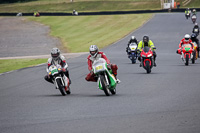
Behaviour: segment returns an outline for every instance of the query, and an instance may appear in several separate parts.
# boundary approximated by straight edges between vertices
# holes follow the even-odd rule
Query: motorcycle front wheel
[[[189,55],[186,55],[185,61],[185,65],[188,65],[189,63]]]
[[[151,73],[151,70],[149,61],[147,61],[145,62],[146,66],[146,69],[147,73]]]
[[[106,80],[104,75],[100,75],[100,79],[103,89],[104,92],[106,96],[110,96],[110,91],[107,85],[106,84]]]
[[[64,86],[63,87],[62,83],[60,79],[56,79],[57,84],[62,95],[65,96],[66,94],[66,92]]]

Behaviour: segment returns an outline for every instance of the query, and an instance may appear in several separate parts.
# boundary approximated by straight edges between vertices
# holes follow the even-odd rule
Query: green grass
[[[47,62],[47,59],[8,59],[4,60],[0,60],[0,73],[2,73],[14,70],[20,69],[22,68],[34,66],[38,64],[45,63]]]
[[[75,2],[68,2],[71,0],[48,0],[50,1],[44,0],[40,0],[36,1],[23,3],[3,4],[1,4],[0,8],[0,12],[32,12],[36,10],[38,10],[40,12],[72,12],[73,8],[74,9],[80,12],[97,11],[110,11],[129,10],[136,10],[141,9],[139,10],[150,9],[160,9],[160,0],[110,0],[112,1],[106,0],[87,0],[89,1],[83,0],[75,0]]]
[[[51,31],[50,35],[60,38],[64,47],[66,48],[68,52],[87,52],[90,45],[96,45],[100,48],[102,48],[109,45],[123,37],[134,30],[139,27],[146,21],[151,18],[152,14],[132,14],[130,15],[109,15],[87,16],[67,16],[45,17],[47,16],[40,17],[34,18],[36,17],[27,17],[31,20],[33,20],[49,26],[50,26]]]

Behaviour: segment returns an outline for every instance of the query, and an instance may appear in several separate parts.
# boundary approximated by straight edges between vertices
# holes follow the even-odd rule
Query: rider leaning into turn
[[[148,39],[150,38],[148,36],[144,36],[142,41],[139,42],[137,50],[138,49],[141,53],[143,47],[144,49],[144,46],[147,46],[151,48],[153,52],[154,61],[154,65],[156,68],[156,63],[155,62],[157,55],[155,51],[155,49],[152,49],[155,47],[152,41]],[[138,58],[139,61],[141,61],[140,56]],[[141,62],[140,64],[140,68],[142,66]]]
[[[121,80],[117,79],[117,70],[118,68],[116,64],[111,64],[109,60],[103,52],[98,51],[98,47],[95,45],[91,45],[89,49],[90,54],[87,58],[88,62],[87,61],[88,65],[88,68],[90,72],[86,77],[85,79],[88,81],[98,82],[97,81],[97,77],[96,79],[95,75],[92,70],[92,65],[95,60],[101,58],[105,59],[108,65],[108,69],[112,69],[112,71],[117,81],[117,83],[120,83],[120,81]]]
[[[183,44],[191,44],[192,49],[194,49],[194,43],[193,45],[191,38],[190,40],[190,35],[188,34],[187,33],[181,41],[180,41],[179,45],[179,49],[177,51],[178,54],[181,54],[181,49]]]
[[[61,65],[62,69],[62,71],[65,75],[66,76],[68,77],[70,85],[71,83],[71,81],[69,75],[69,71],[67,69],[68,65],[64,56],[60,54],[60,50],[57,48],[53,48],[51,51],[51,58],[48,59],[48,63],[47,70],[48,72],[48,68],[52,65],[57,65],[57,64]],[[52,78],[50,75],[46,75],[44,78],[45,80],[51,83],[53,83]]]

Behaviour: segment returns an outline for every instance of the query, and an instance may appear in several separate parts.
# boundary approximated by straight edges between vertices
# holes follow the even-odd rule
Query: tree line
[[[24,2],[35,1],[37,0],[0,0],[0,4],[11,3]]]

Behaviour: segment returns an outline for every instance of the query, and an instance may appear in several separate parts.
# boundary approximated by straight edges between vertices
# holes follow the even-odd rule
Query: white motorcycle
[[[137,44],[135,43],[131,43],[128,48],[128,57],[131,61],[133,65],[134,64],[136,63],[137,55]]]
[[[49,75],[52,76],[53,82],[56,87],[56,89],[59,89],[62,95],[65,96],[66,94],[70,94],[71,93],[69,85],[70,85],[69,82],[68,76],[67,78],[64,73],[62,71],[62,67],[59,65],[51,65],[48,70],[49,71]]]

